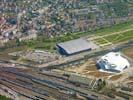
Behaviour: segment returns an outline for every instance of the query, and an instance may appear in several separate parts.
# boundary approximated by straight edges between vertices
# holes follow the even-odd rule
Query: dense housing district
[[[132,0],[53,0],[0,0],[0,100],[70,100],[133,100],[133,11]]]

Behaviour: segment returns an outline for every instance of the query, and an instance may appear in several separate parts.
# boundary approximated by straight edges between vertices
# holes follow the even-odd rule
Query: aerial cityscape
[[[0,100],[133,100],[133,0],[0,0]]]

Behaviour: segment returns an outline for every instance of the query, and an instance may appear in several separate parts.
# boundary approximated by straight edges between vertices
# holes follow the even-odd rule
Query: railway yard
[[[0,100],[133,100],[133,0],[0,0]]]
[[[2,60],[0,62],[0,94],[8,97],[14,100],[113,100],[111,99],[120,100],[126,100],[124,99],[132,100],[133,96],[133,73],[132,75],[133,70],[132,49],[133,47],[132,42],[129,42],[124,44],[112,47],[111,49],[106,48],[101,50],[98,50],[94,52],[87,53],[87,52],[71,56],[65,57],[61,57],[56,63],[56,60],[52,62],[42,64],[41,63],[39,67],[38,64],[33,65],[27,64],[23,64],[15,62],[12,60],[6,60],[8,61]],[[102,55],[112,51],[118,51],[120,52],[130,61],[131,67],[123,71],[124,72],[113,74],[115,73],[100,72],[97,67],[96,62]],[[36,54],[43,57],[40,50]],[[52,53],[42,52],[48,54],[48,60],[50,54]],[[16,54],[18,53],[14,53],[12,54]]]
[[[54,67],[50,66],[44,67],[39,67],[39,68],[28,66],[23,65],[5,61],[1,61],[0,64],[0,94],[5,95],[10,98],[14,100],[70,100],[102,100],[112,100],[112,98],[118,100],[126,100],[124,99],[132,100],[133,94],[132,95],[133,89],[132,91],[133,83],[132,77],[133,77],[132,73],[133,69],[132,67],[128,69],[123,72],[114,74],[110,73],[103,72],[99,72],[96,66],[96,59],[101,55],[97,54],[96,55],[90,56],[86,58],[74,61],[59,65],[53,65]],[[120,50],[131,62],[132,64],[132,45],[127,46],[126,44],[127,47],[123,47],[125,48]],[[104,85],[103,84],[105,85],[103,89],[103,86],[99,91],[99,88]],[[106,92],[106,91],[110,91],[111,92]],[[81,62],[80,64],[78,63]]]
[[[16,97],[23,98],[20,100],[24,100],[24,98],[28,98],[30,100],[45,100],[43,99],[50,100],[69,100],[67,99],[71,98],[71,100],[81,100],[84,98],[99,98],[99,100],[107,99],[109,97],[103,96],[101,97],[100,95],[89,91],[89,86],[87,90],[86,85],[82,84],[81,86],[77,86],[74,84],[68,81],[68,76],[66,76],[52,72],[36,72],[29,69],[30,70],[25,70],[12,68],[6,67],[8,68],[0,68],[0,82],[1,88],[0,90],[9,93],[10,96],[14,97],[14,100]],[[7,89],[8,88],[10,89]]]
[[[113,100],[111,99],[118,100],[133,100],[133,51],[133,44],[132,37],[133,39],[132,32],[133,32],[132,25],[119,30],[111,32],[95,34],[87,36],[82,38],[93,42],[99,47],[95,50],[87,51],[83,52],[69,56],[60,55],[58,51],[56,52],[51,52],[47,50],[27,49],[26,46],[5,49],[5,51],[0,52],[0,94],[6,96],[12,100]],[[119,52],[128,60],[130,64],[130,68],[128,68],[119,73],[115,73],[103,72],[99,71],[97,64],[98,59],[110,52]]]
[[[69,71],[64,71],[56,69],[51,70],[41,70],[39,71],[27,68],[15,68],[15,66],[11,67],[4,66],[1,64],[2,65],[0,68],[0,93],[7,96],[8,97],[13,99],[14,100],[25,100],[23,99],[30,100],[66,100],[70,99],[73,100],[87,100],[85,99],[92,100],[112,100],[112,97],[109,97],[108,94],[103,95],[99,92],[96,93],[97,88],[101,78],[87,77],[85,75],[77,74],[73,72]],[[127,95],[121,96],[121,94],[118,90],[118,94],[116,96],[115,93],[117,91],[111,91],[112,95],[114,95],[116,100],[124,100],[124,98],[128,98],[132,97],[131,91],[130,94]],[[127,86],[131,87],[133,85],[132,82],[132,73],[129,78],[129,76],[123,76],[126,78],[121,78],[122,81],[128,80],[129,81],[125,81],[130,85]],[[111,82],[116,83],[114,82],[120,81],[119,77],[117,78],[116,79],[117,75],[115,76],[114,79],[106,81],[110,83],[107,84],[111,84]],[[104,92],[105,94],[104,89],[100,92]],[[118,88],[119,89],[120,89],[119,85]],[[122,85],[123,87],[125,86],[123,85]],[[132,70],[133,70],[133,69],[129,69]],[[131,90],[132,92],[132,87]]]

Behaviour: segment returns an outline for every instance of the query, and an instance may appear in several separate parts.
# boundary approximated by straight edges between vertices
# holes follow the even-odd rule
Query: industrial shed
[[[86,51],[89,51],[97,48],[98,46],[92,42],[90,41],[88,41],[84,39],[75,39],[77,40],[73,40],[62,43],[57,44],[57,48],[59,52],[63,55],[71,55]]]

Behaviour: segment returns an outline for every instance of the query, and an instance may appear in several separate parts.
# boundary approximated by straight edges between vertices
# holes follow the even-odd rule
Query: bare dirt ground
[[[103,78],[107,79],[111,74],[109,73],[101,72],[97,69],[96,62],[93,60],[88,60],[87,62],[82,65],[77,67],[78,66],[73,67],[69,67],[64,69],[64,70],[77,73],[83,75],[90,77],[93,76],[91,77],[99,78]]]
[[[133,45],[132,47],[126,48],[123,50],[123,53],[127,56],[133,59]]]
[[[132,68],[127,69],[123,72],[119,73],[113,73],[101,72],[97,69],[96,62],[92,59],[87,60],[89,61],[85,61],[87,62],[82,65],[78,66],[76,66],[68,67],[63,70],[68,71],[76,73],[87,76],[87,77],[92,78],[101,78],[106,79],[112,82],[117,82],[115,83],[120,82],[124,82],[126,80],[133,82],[132,80],[126,79],[130,76],[128,74],[131,69],[132,71]]]
[[[25,46],[20,46],[22,47],[17,47],[6,49],[5,50],[0,52],[0,60],[9,60],[16,59],[16,58],[9,55],[8,53],[16,52],[17,51],[26,50],[28,48]]]

